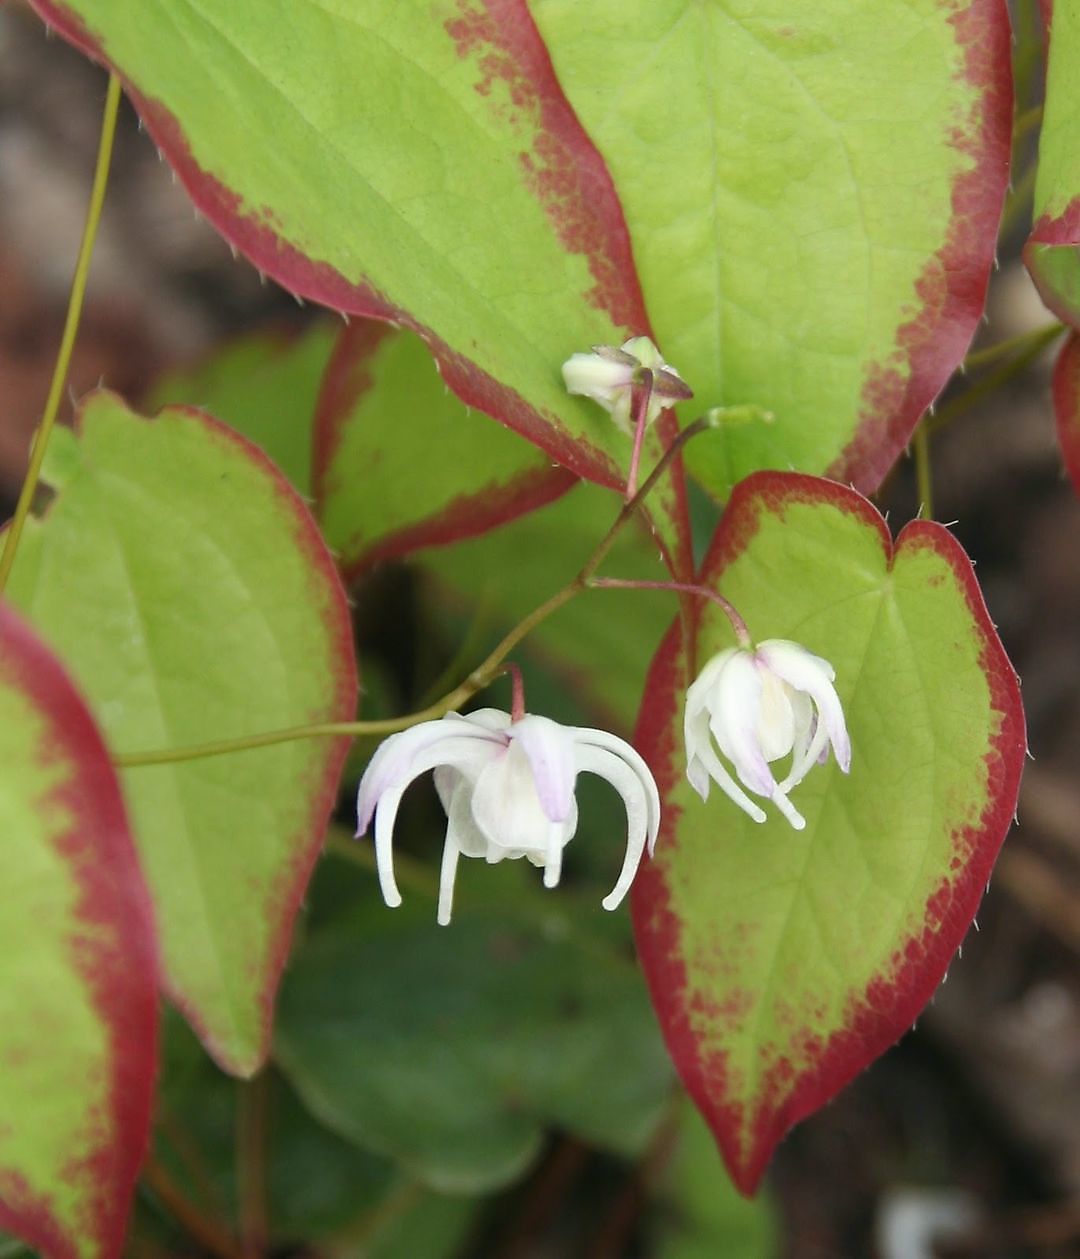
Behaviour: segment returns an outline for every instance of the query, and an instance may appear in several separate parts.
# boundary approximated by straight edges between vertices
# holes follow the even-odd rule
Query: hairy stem
[[[38,483],[50,435],[56,420],[80,320],[91,260],[107,184],[121,92],[119,79],[113,74],[108,83],[97,159],[87,215],[72,282],[63,333],[41,422],[34,439],[28,468],[0,558],[0,594],[5,589]]]
[[[913,443],[918,498],[920,505],[919,518],[930,520],[934,518],[931,461],[930,457],[928,424],[925,420],[919,424],[914,436]]]
[[[1052,342],[1066,330],[1063,324],[1052,324],[1025,336],[1026,348],[981,379],[969,389],[938,409],[934,415],[925,418],[922,423],[932,436],[952,421],[1027,369]]]

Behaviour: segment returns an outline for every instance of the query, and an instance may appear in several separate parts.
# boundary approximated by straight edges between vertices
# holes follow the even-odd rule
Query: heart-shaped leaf
[[[665,810],[655,857],[634,884],[634,922],[640,952],[668,1044],[684,1082],[715,1132],[736,1184],[752,1193],[777,1141],[901,1035],[934,991],[970,923],[1014,811],[1026,741],[1018,684],[986,613],[969,560],[944,526],[918,520],[904,528],[894,548],[881,516],[858,493],[837,484],[795,474],[760,473],[737,488],[705,563],[702,580],[736,605],[756,639],[792,639],[833,664],[853,749],[849,777],[832,762],[811,772],[792,797],[808,824],[798,833],[770,806],[766,824],[757,825],[716,789],[704,803],[686,781],[682,720],[688,669],[680,634],[673,627],[653,665],[639,722],[637,743],[659,779]],[[732,630],[714,604],[704,603],[693,643],[697,669],[732,642]]]
[[[377,560],[400,557],[422,547],[449,543],[481,533],[552,500],[575,485],[577,478],[516,434],[471,411],[447,391],[423,342],[411,333],[367,320],[354,322],[343,331],[328,368],[319,401],[314,437],[316,513],[347,577],[353,578]]]
[[[329,554],[303,502],[256,448],[203,413],[177,407],[147,422],[103,391],[83,402],[76,441],[70,435],[65,482],[41,521],[30,521],[13,572],[9,594],[72,667],[116,753],[178,748],[317,722],[351,720],[355,712],[357,684],[348,609]],[[334,802],[347,739],[308,739],[220,756],[129,769],[123,777],[138,847],[155,902],[168,989],[223,1067],[241,1074],[254,1071],[267,1050],[272,1000],[290,940],[292,923]]]
[[[767,467],[824,472],[868,490],[875,488],[966,351],[981,314],[1008,174],[1011,109],[1010,32],[1004,0],[815,0],[782,0],[735,6],[687,0],[535,0],[531,7],[567,96],[609,165],[629,226],[648,309],[663,352],[695,390],[694,408],[753,403],[774,412],[775,422],[741,425],[688,448],[689,468],[721,498],[747,473]]]
[[[352,0],[344,9],[309,0],[290,3],[287,24],[268,20],[262,0],[142,0],[136,11],[126,0],[37,0],[36,9],[72,41],[120,72],[147,127],[203,213],[248,257],[290,290],[344,311],[396,321],[420,333],[438,359],[444,379],[464,401],[514,427],[575,473],[616,488],[624,482],[631,442],[594,403],[566,395],[559,368],[571,353],[650,331],[626,228],[606,167],[563,96],[524,0],[436,0],[422,9],[380,0]],[[685,567],[689,557],[681,483],[669,482],[651,503],[673,561]],[[675,421],[671,416],[658,427],[670,438]]]
[[[1055,3],[1049,22],[1049,51],[1034,208],[1035,222],[1024,250],[1024,260],[1045,304],[1065,322],[1080,328],[1080,152],[1075,141],[1080,122],[1080,91],[1075,72],[1080,54],[1080,13],[1072,3]]]
[[[0,918],[0,1114],[0,1222],[50,1259],[109,1259],[121,1253],[132,1194],[147,1142],[155,1068],[157,968],[150,902],[138,865],[116,774],[90,713],[56,658],[11,610],[0,606],[0,812],[6,844],[4,913]]]

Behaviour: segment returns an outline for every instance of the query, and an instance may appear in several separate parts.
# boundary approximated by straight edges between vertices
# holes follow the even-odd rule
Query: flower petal
[[[447,817],[447,840],[454,843],[462,855],[472,858],[485,857],[490,843],[475,823],[472,810],[472,797],[476,782],[454,770],[439,766],[435,773],[437,787],[441,775],[453,775],[456,781],[453,789],[443,802]]]
[[[603,908],[610,910],[615,909],[628,891],[638,869],[649,833],[651,808],[647,787],[640,775],[618,755],[601,747],[579,744],[577,752],[579,771],[594,773],[606,779],[622,797],[627,817],[627,833],[626,850],[622,867],[614,888],[602,901]]]
[[[445,730],[443,737],[412,756],[407,771],[384,790],[377,802],[374,835],[377,871],[383,896],[388,906],[397,908],[401,903],[401,896],[394,877],[392,859],[392,832],[398,809],[404,792],[418,776],[439,765],[447,765],[477,777],[480,765],[503,752],[502,742],[480,737],[456,734],[446,735]]]
[[[759,645],[758,654],[773,672],[791,686],[810,695],[817,707],[820,721],[824,723],[838,763],[844,773],[850,770],[851,747],[841,704],[833,683],[835,672],[828,662],[795,643],[784,640],[770,640]]]
[[[595,353],[578,352],[573,354],[561,367],[565,387],[570,394],[589,397],[610,411],[618,390],[629,390],[637,364],[633,362],[626,362]]]
[[[720,750],[732,763],[738,777],[748,789],[769,797],[777,785],[758,741],[758,724],[763,686],[758,664],[746,652],[737,652],[730,657],[718,681],[710,708],[710,727]]]
[[[536,794],[547,818],[554,822],[563,822],[568,817],[573,803],[576,771],[574,756],[574,731],[542,716],[528,715],[510,727],[510,738],[524,753],[531,767]]]
[[[487,860],[499,860],[503,854],[501,850],[513,849],[525,853],[546,854],[551,819],[546,814],[539,799],[532,767],[524,750],[516,740],[512,740],[508,748],[481,772],[472,795],[472,812],[475,823],[489,842]],[[494,847],[500,850],[499,856],[493,856]]]
[[[575,754],[579,770],[586,768],[581,758],[582,750],[589,747],[600,748],[612,753],[626,763],[644,789],[647,807],[646,824],[649,852],[651,856],[659,832],[661,809],[659,793],[653,774],[644,759],[631,744],[606,731],[579,727],[573,730],[576,747]]]
[[[492,732],[502,732],[508,730],[512,723],[512,719],[507,712],[493,708],[482,708],[464,715],[452,714],[456,716],[460,716],[460,720],[472,723]]]
[[[448,925],[451,920],[453,893],[457,866],[460,853],[448,829],[444,846],[441,866],[437,916],[438,925]]]
[[[357,800],[358,822],[357,837],[366,832],[381,796],[391,783],[416,776],[411,769],[414,758],[424,750],[455,734],[488,742],[497,741],[497,736],[486,730],[461,726],[465,719],[450,713],[446,717],[417,725],[387,738],[376,751],[363,774],[359,787]]]
[[[715,752],[710,742],[699,746],[698,755],[713,780],[715,780],[725,794],[757,823],[765,823],[767,814],[751,800],[733,778]]]
[[[770,797],[777,806],[782,814],[792,827],[797,830],[803,830],[806,825],[805,819],[794,806],[788,797],[778,786]]]

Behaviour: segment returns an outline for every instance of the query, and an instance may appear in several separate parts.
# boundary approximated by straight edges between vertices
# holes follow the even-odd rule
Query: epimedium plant
[[[997,0],[723,6],[694,0],[33,0],[42,18],[111,72],[98,168],[62,349],[21,497],[0,558],[1,801],[13,836],[9,867],[24,892],[0,975],[5,1019],[0,1222],[49,1256],[118,1254],[144,1164],[155,1080],[155,993],[182,1014],[222,1072],[247,1078],[272,1057],[298,1142],[338,1143],[392,1191],[387,1158],[427,1188],[474,1192],[507,1183],[530,1164],[547,1123],[633,1154],[661,1121],[670,1082],[638,985],[592,898],[554,890],[566,852],[584,881],[616,869],[612,844],[598,853],[580,773],[605,777],[621,799],[626,840],[612,911],[629,887],[637,952],[670,1059],[717,1141],[733,1182],[752,1195],[778,1141],[900,1036],[933,993],[974,914],[1014,810],[1026,746],[1015,674],[993,630],[967,556],[931,515],[927,412],[967,352],[981,314],[1008,180],[1013,101],[1008,14]],[[281,352],[281,378],[257,390],[269,351],[226,349],[219,379],[174,382],[168,405],[152,420],[106,390],[81,400],[73,430],[54,429],[109,163],[121,89],[205,216],[244,256],[296,295],[347,317],[332,347],[324,328]],[[413,712],[361,717],[348,588],[388,560],[420,554],[448,607],[486,590],[508,627],[484,650],[466,633],[455,673]],[[1043,156],[1028,263],[1054,314],[1073,322],[1077,175],[1067,122],[1077,107],[1066,66],[1079,33],[1066,5],[1051,24]],[[390,859],[393,823],[406,786],[429,769],[446,814],[441,878],[413,859],[401,901]],[[914,438],[925,514],[893,536],[866,495]],[[610,732],[526,697],[516,653],[539,649]],[[544,869],[543,900],[515,868],[487,871],[478,912],[449,919],[459,857],[525,858]],[[329,861],[367,863],[355,902],[346,875],[313,908],[274,1017],[294,931],[325,845]],[[1054,388],[1064,447],[1075,476],[1077,343],[1065,342]],[[239,1207],[247,1253],[289,1234]],[[508,672],[511,710],[460,711]],[[358,778],[358,845],[330,819]],[[703,557],[695,557],[690,495],[710,496]],[[1057,324],[999,355],[1007,365],[1047,343]],[[221,1254],[235,1243],[203,1222],[199,1238]],[[416,1051],[436,1038],[452,1048],[441,1065]]]

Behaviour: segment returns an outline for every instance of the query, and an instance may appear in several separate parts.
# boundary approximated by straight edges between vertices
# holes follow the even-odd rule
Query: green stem
[[[1024,140],[1032,130],[1038,127],[1041,122],[1043,114],[1043,106],[1041,102],[1031,106],[1016,116],[1013,127],[1012,138],[1012,144],[1014,148]]]
[[[977,372],[994,363],[999,359],[1027,349],[1034,345],[1040,350],[1064,330],[1064,326],[1059,322],[1054,322],[1000,341],[981,350],[969,353],[962,363],[962,370],[966,373]]]
[[[1038,169],[1037,162],[1033,161],[1012,186],[1007,196],[999,226],[999,240],[1005,240],[1013,231],[1027,212],[1034,195]]]
[[[121,92],[119,79],[113,74],[108,82],[97,160],[86,221],[75,268],[62,338],[42,419],[33,443],[29,466],[0,557],[0,594],[5,589],[38,483],[49,438],[57,417],[79,324],[93,250],[106,189]]]
[[[996,391],[1003,385],[1022,373],[1056,338],[1066,331],[1063,324],[1054,324],[1025,335],[1026,347],[1023,351],[1003,364],[995,371],[989,373],[969,389],[940,408],[932,417],[928,416],[922,422],[931,435],[935,434],[957,417]]]
[[[393,719],[312,724],[185,747],[114,755],[113,764],[125,769],[202,759],[314,737],[392,734],[428,720],[435,720],[460,707],[502,673],[505,658],[533,629],[586,588],[625,526],[657,483],[674,457],[691,438],[708,429],[716,427],[716,420],[704,415],[683,429],[671,443],[635,495],[624,503],[615,521],[576,577],[527,616],[508,632],[481,664],[460,684],[438,700],[416,712]]]
[[[934,518],[931,462],[929,448],[929,435],[928,426],[925,420],[919,424],[915,433],[913,443],[916,473],[918,499],[920,503],[919,518],[931,520]]]
[[[193,1238],[218,1259],[244,1259],[239,1247],[228,1231],[216,1221],[205,1216],[187,1197],[161,1163],[152,1154],[144,1164],[142,1170],[142,1179],[169,1212]]]

